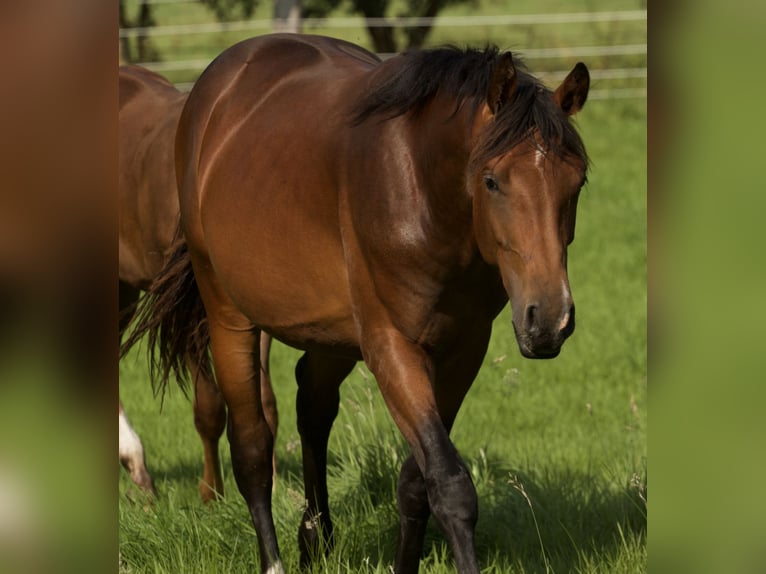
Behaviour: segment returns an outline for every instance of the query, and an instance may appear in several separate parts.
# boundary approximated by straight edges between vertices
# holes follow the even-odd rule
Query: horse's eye
[[[491,175],[486,175],[483,177],[485,186],[489,192],[495,193],[501,191],[497,182]]]

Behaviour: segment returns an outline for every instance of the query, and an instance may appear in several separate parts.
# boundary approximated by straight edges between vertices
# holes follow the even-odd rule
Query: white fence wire
[[[400,28],[427,26],[464,27],[487,26],[536,25],[572,23],[587,23],[646,20],[647,14],[645,10],[633,11],[584,12],[578,13],[498,15],[484,16],[457,16],[378,18],[349,17],[345,18],[302,18],[301,24],[305,29],[318,28],[339,28],[389,27]],[[254,19],[240,21],[137,27],[120,29],[120,37],[177,35],[254,30],[270,30],[274,24],[273,19]],[[164,0],[175,2],[185,2],[188,0]]]
[[[432,18],[365,18],[359,17],[329,18],[303,18],[300,24],[305,31],[314,28],[337,29],[377,27],[394,27],[399,28],[423,26],[457,27],[488,26],[542,26],[554,24],[646,21],[647,10],[618,11],[478,16],[439,16]],[[169,37],[237,31],[258,31],[271,30],[275,22],[269,18],[238,21],[122,28],[118,31],[121,38],[152,37]],[[525,60],[598,57],[617,58],[621,56],[646,55],[648,48],[646,43],[635,44],[533,48],[520,51]],[[142,62],[138,64],[158,72],[202,71],[212,59],[196,59]],[[593,80],[647,79],[647,67],[621,67],[590,70]],[[626,98],[646,98],[646,81],[643,87],[600,89],[591,90],[589,97],[593,99]],[[567,70],[537,73],[545,81],[559,81],[566,75]],[[165,4],[196,3],[197,0],[145,0],[149,4]],[[179,89],[189,89],[193,83],[178,83]],[[380,54],[385,58],[393,54]]]

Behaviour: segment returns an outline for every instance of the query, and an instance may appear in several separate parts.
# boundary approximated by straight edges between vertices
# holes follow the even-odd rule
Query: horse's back
[[[205,70],[195,85],[187,107],[188,122],[184,127],[198,134],[204,132],[207,147],[218,138],[225,139],[257,126],[261,130],[274,124],[279,132],[293,135],[312,136],[307,129],[297,129],[293,117],[309,117],[322,112],[325,125],[342,111],[345,92],[349,87],[349,83],[379,63],[377,56],[355,45],[336,39],[309,35],[275,34],[252,38],[239,43],[225,51]],[[181,152],[198,158],[202,153],[202,140],[190,138],[185,144],[192,144]]]
[[[219,283],[225,283],[226,292],[253,322],[290,344],[306,338],[322,342],[322,332],[306,333],[321,324],[345,325],[339,346],[355,344],[347,274],[339,222],[339,156],[349,121],[348,111],[361,77],[379,62],[374,55],[345,42],[313,36],[275,35],[248,40],[223,53],[198,80],[181,117],[177,142],[177,166],[181,180],[180,199],[185,233],[192,251],[209,260]],[[293,302],[287,308],[281,303],[286,300]]]
[[[119,106],[121,111],[132,102],[138,100],[147,101],[154,100],[161,106],[163,102],[176,99],[182,94],[166,78],[152,71],[137,65],[120,65],[119,70]]]
[[[186,97],[163,77],[138,66],[121,66],[119,70],[120,109],[119,114],[119,209],[120,279],[136,287],[145,288],[162,267],[164,255],[172,240],[178,220],[178,202],[173,165],[174,136],[178,118]]]

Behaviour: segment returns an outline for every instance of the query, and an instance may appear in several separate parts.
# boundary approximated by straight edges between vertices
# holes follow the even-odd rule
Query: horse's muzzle
[[[553,320],[548,319],[541,313],[536,305],[530,304],[525,309],[521,328],[517,324],[515,317],[512,322],[515,334],[520,351],[524,357],[535,359],[548,359],[557,357],[565,340],[574,332],[575,324],[575,310],[573,304],[557,318]]]

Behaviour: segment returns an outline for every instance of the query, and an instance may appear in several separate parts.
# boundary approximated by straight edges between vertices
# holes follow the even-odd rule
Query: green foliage
[[[594,165],[579,203],[576,238],[569,256],[570,279],[577,308],[578,328],[555,361],[529,361],[519,356],[507,308],[498,318],[484,365],[456,421],[452,436],[471,473],[479,495],[480,514],[475,543],[484,572],[511,573],[567,572],[594,573],[646,572],[647,477],[646,422],[646,102],[642,100],[590,101],[577,120]],[[138,498],[125,472],[120,474],[120,572],[253,572],[259,569],[253,526],[233,479],[226,441],[222,440],[226,499],[207,506],[200,503],[196,487],[201,473],[201,450],[192,422],[191,404],[176,387],[169,390],[162,413],[148,381],[143,349],[136,350],[120,364],[122,400],[137,431],[141,433],[160,496],[149,508],[128,498]],[[314,568],[314,572],[386,573],[393,560],[398,522],[395,500],[396,478],[408,449],[390,418],[371,374],[360,364],[341,388],[341,407],[328,448],[330,503],[336,528],[336,549]],[[278,477],[273,499],[274,515],[285,566],[290,572],[298,570],[297,528],[304,506],[299,443],[295,420],[295,386],[292,371],[299,352],[275,343],[271,365],[281,418],[277,441]],[[421,571],[428,574],[454,573],[451,551],[436,527],[429,527]]]
[[[327,17],[342,4],[342,0],[302,0],[301,7],[302,17],[307,18],[314,18]]]
[[[234,20],[251,17],[259,0],[198,0],[212,9],[218,20],[223,21]]]
[[[375,50],[380,53],[390,53],[402,50],[401,43],[397,41],[398,37],[405,37],[404,48],[417,48],[423,46],[432,28],[432,23],[421,26],[403,28],[397,36],[394,28],[368,28]],[[463,0],[415,0],[398,6],[396,17],[425,17],[432,18],[438,15],[441,10],[451,3],[457,3]],[[353,10],[367,18],[384,18],[392,12],[392,2],[388,0],[352,0]]]

